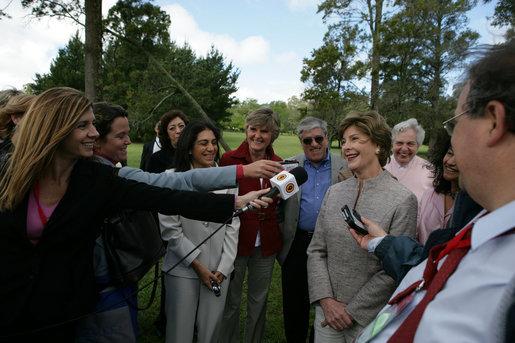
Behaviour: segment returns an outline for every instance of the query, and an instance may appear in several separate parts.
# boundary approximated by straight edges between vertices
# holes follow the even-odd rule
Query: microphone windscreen
[[[293,175],[295,178],[298,186],[299,186],[306,182],[308,178],[308,175],[305,169],[304,168],[299,166],[289,171],[289,173]]]

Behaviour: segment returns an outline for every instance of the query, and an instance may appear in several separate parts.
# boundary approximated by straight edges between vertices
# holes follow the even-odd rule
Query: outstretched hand
[[[263,190],[252,191],[245,194],[237,196],[236,205],[236,209],[242,209],[250,203],[255,209],[261,208],[265,208],[273,202],[273,198],[265,197],[258,199],[258,197],[269,192],[271,188],[261,189]]]
[[[368,251],[367,245],[372,239],[386,236],[387,234],[379,225],[369,220],[362,216],[361,215],[361,220],[368,228],[368,235],[361,235],[353,229],[349,228],[350,233],[360,246],[364,250]]]
[[[243,165],[243,169],[244,177],[249,178],[261,178],[270,179],[283,170],[283,168],[281,164],[275,161],[267,160],[260,160],[247,165]]]

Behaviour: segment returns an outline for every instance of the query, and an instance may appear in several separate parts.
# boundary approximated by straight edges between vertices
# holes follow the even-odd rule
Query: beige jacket
[[[385,273],[377,257],[361,249],[351,235],[341,213],[341,208],[346,204],[352,209],[358,196],[359,182],[357,178],[353,177],[329,187],[318,218],[314,235],[308,250],[308,278],[310,301],[314,303],[328,296],[347,305],[346,310],[361,326],[367,325],[387,302],[395,288],[395,281]],[[417,199],[415,195],[391,176],[392,175],[385,171],[377,177],[365,180],[361,194],[355,208],[363,216],[377,223],[389,233],[396,236],[406,235],[415,238],[417,219]]]

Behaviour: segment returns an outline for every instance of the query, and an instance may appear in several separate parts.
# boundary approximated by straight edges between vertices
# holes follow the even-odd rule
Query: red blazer
[[[251,256],[253,252],[258,230],[260,230],[262,255],[266,257],[278,252],[282,249],[282,242],[281,235],[276,216],[276,212],[277,198],[273,203],[265,209],[261,209],[244,213],[240,218],[240,225],[238,245],[238,255]],[[222,166],[242,164],[245,165],[253,162],[250,156],[248,143],[245,140],[236,150],[225,152],[222,156],[219,165]],[[245,194],[252,191],[261,189],[260,180],[246,178],[239,181],[239,194]],[[270,145],[267,149],[267,159],[275,161],[281,161],[282,159],[274,153],[273,149]],[[270,180],[263,180],[265,187],[270,187]]]

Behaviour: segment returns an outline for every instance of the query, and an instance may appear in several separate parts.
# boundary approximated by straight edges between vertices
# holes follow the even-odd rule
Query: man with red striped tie
[[[448,242],[434,247],[430,250],[428,258],[412,268],[400,283],[389,302],[372,323],[361,332],[356,342],[512,342],[514,338],[515,294],[513,285],[515,278],[515,51],[515,38],[505,43],[491,48],[469,68],[465,85],[460,95],[454,116],[443,124],[452,138],[451,142],[460,172],[460,188],[465,190],[484,209]],[[373,252],[385,235],[381,228],[364,218],[363,222],[369,227],[369,234],[364,236],[351,232],[362,247]]]

